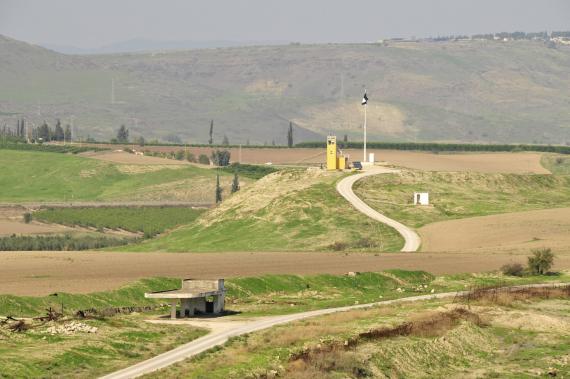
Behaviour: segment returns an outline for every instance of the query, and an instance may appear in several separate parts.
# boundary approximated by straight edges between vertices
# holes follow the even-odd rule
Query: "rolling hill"
[[[380,44],[349,44],[264,46],[142,53],[80,56],[65,55],[0,36],[0,124],[15,125],[17,117],[24,117],[34,123],[62,118],[65,124],[73,117],[79,135],[110,139],[120,124],[127,124],[133,136],[141,134],[148,138],[194,142],[207,142],[210,119],[215,123],[214,139],[219,143],[226,134],[231,143],[285,143],[289,119],[294,122],[296,142],[319,139],[328,133],[347,134],[351,140],[361,139],[362,109],[359,104],[364,88],[368,90],[370,99],[368,124],[370,138],[377,140],[550,143],[570,143],[570,48],[561,46],[553,48],[536,41],[391,42]],[[114,102],[111,95],[111,82],[114,81]]]

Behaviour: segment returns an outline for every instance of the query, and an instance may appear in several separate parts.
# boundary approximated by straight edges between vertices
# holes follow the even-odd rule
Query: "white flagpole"
[[[367,162],[367,117],[367,104],[368,103],[364,104],[364,111],[365,109],[364,116],[364,134],[363,153],[364,157],[363,158],[363,162]]]

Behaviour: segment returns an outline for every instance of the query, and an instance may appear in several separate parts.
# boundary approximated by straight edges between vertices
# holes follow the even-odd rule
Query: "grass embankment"
[[[281,377],[302,379],[307,378],[429,378],[464,377],[503,378],[564,377],[570,373],[567,357],[570,352],[570,329],[567,324],[570,307],[567,297],[542,298],[538,297],[506,305],[494,304],[453,304],[451,300],[413,303],[341,313],[303,321],[232,339],[220,350],[188,360],[146,376],[148,378],[206,378]]]
[[[109,208],[56,208],[41,210],[33,214],[34,218],[43,222],[61,224],[69,226],[77,226],[101,229],[110,229],[144,233],[145,238],[152,237],[176,226],[193,223],[206,209],[178,207],[111,207]]]
[[[152,325],[143,321],[148,315],[131,314],[83,319],[82,323],[99,328],[97,333],[52,334],[44,332],[51,325],[65,325],[65,321],[51,322],[45,325],[35,322],[33,329],[20,333],[13,333],[0,325],[0,376],[47,377],[94,377],[126,366],[187,342],[202,335],[204,331],[182,326]],[[463,289],[472,286],[499,284],[517,284],[548,280],[570,281],[569,275],[518,278],[495,275],[462,275],[435,278],[426,272],[393,270],[379,273],[363,273],[352,276],[317,275],[313,276],[272,275],[260,277],[231,279],[226,281],[228,292],[226,308],[233,311],[241,311],[243,316],[281,314],[328,307],[362,303],[429,293]],[[206,354],[158,373],[159,377],[206,377],[211,378],[244,377],[254,372],[270,371],[281,366],[289,368],[289,355],[303,350],[304,345],[349,338],[356,333],[381,325],[400,323],[414,311],[437,308],[442,302],[424,302],[416,304],[398,305],[365,311],[336,314],[323,319],[313,319],[234,339],[220,352]],[[66,315],[73,315],[76,310],[91,308],[157,306],[159,302],[143,298],[144,292],[178,288],[180,279],[156,278],[143,280],[118,290],[82,295],[60,294],[56,296],[30,297],[0,296],[0,314],[36,316],[50,307],[59,310],[63,302]],[[431,341],[415,339],[402,344],[415,343],[414,350],[422,348]],[[396,367],[393,355],[399,350],[388,350],[383,357],[393,357],[384,364]],[[163,308],[158,314],[167,314],[169,309]],[[504,334],[513,340],[519,335]],[[342,362],[353,362],[345,357]],[[441,354],[439,349],[433,352]],[[342,365],[336,369],[343,370]]]
[[[96,333],[77,332],[70,334],[52,334],[46,331],[52,325],[62,325],[51,322],[23,333],[6,332],[0,328],[0,378],[94,378],[120,369],[152,357],[195,339],[207,333],[206,330],[187,326],[157,325],[145,322],[142,316],[130,316],[82,320],[81,323],[98,329]]]
[[[397,251],[403,246],[403,240],[399,234],[391,228],[362,216],[358,211],[347,205],[346,200],[336,192],[335,184],[343,175],[338,173],[328,173],[318,170],[285,169],[279,172],[266,176],[247,189],[241,191],[224,202],[218,207],[206,213],[195,224],[177,230],[153,240],[119,249],[125,251],[168,251],[173,252],[194,251],[198,252],[219,251],[307,251],[332,250],[333,244],[347,250],[368,251]]]
[[[557,275],[543,276],[514,277],[495,274],[465,274],[437,277],[422,271],[389,270],[384,272],[374,273],[359,273],[355,275],[268,275],[256,277],[232,278],[225,281],[227,291],[226,308],[230,310],[241,311],[245,316],[289,313],[322,308],[350,305],[356,302],[365,303],[421,294],[464,290],[471,287],[526,284],[541,282],[570,282],[570,278],[567,273]],[[100,309],[112,307],[135,307],[161,304],[158,301],[144,298],[144,293],[179,288],[181,280],[172,278],[150,278],[141,280],[116,290],[85,294],[73,294],[59,293],[55,296],[31,297],[7,295],[0,295],[0,315],[12,315],[18,317],[33,317],[45,313],[46,308],[60,309],[63,302],[65,309],[65,313],[71,315],[80,310],[93,308]]]
[[[570,175],[570,157],[562,155],[548,154],[544,154],[541,160],[541,164],[547,169],[556,175]]]
[[[31,151],[17,151],[0,149],[0,189],[0,202],[76,201],[96,201],[173,200],[213,203],[216,171],[192,166],[165,166],[121,165],[72,155]],[[232,177],[230,173],[220,172],[222,185],[225,194],[229,194]]]
[[[396,174],[378,175],[365,178],[355,184],[355,193],[374,209],[409,226],[418,227],[438,221],[513,212],[570,206],[570,177],[553,175],[530,175],[427,172],[406,170]],[[413,205],[413,192],[425,192],[430,194],[430,206],[420,207]]]

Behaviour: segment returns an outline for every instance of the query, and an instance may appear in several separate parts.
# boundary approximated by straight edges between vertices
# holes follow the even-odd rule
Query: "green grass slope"
[[[359,212],[347,205],[346,200],[336,192],[335,184],[342,174],[324,172],[316,170],[286,170],[265,177],[246,190],[242,191],[222,203],[219,207],[208,212],[195,223],[138,245],[125,246],[121,251],[163,251],[178,252],[193,251],[197,252],[220,251],[272,251],[357,250],[392,251],[399,250],[403,244],[403,239],[395,230],[362,216]]]
[[[368,177],[356,183],[354,192],[373,208],[409,226],[418,227],[437,221],[522,211],[570,206],[570,177],[553,175],[482,174],[478,173],[453,173],[410,171],[403,171],[398,174],[380,175]],[[430,193],[430,206],[426,207],[413,206],[413,195],[416,191],[421,192],[425,191]]]
[[[166,168],[144,172],[130,172],[121,169],[120,165],[72,155],[41,152],[6,150],[0,150],[0,202],[75,201],[189,200],[210,203],[214,201],[215,171],[191,166],[180,168]],[[227,190],[231,181],[231,174],[222,172],[222,183]]]
[[[556,175],[570,175],[570,157],[564,155],[550,154],[543,154],[541,161],[541,164],[551,172]]]

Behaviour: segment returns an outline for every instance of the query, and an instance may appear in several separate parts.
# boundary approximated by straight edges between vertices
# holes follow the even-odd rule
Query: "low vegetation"
[[[257,180],[265,176],[274,172],[278,171],[278,169],[272,166],[264,165],[254,165],[248,164],[232,163],[231,165],[221,168],[221,171],[232,173],[236,172],[241,176]]]
[[[544,154],[541,159],[542,165],[554,174],[557,175],[570,175],[570,157],[564,155],[550,154]]]
[[[90,234],[65,234],[63,235],[15,235],[4,237],[0,237],[0,251],[69,251],[90,250],[123,245],[133,243],[138,239],[123,237],[98,235]]]
[[[478,306],[516,306],[517,312],[537,311],[545,305],[532,306],[538,301],[553,301],[569,294],[565,287],[558,287],[555,292],[550,290],[514,291],[513,302],[501,301],[483,286],[530,283],[537,278],[504,278],[497,274],[460,275],[435,278],[426,272],[392,270],[387,272],[305,276],[283,275],[230,279],[226,281],[227,293],[226,308],[242,314],[235,317],[289,313],[334,306],[349,305],[459,289],[469,286],[479,289],[477,297],[456,299],[456,305],[440,300],[340,313],[317,319],[311,319],[232,339],[222,350],[203,354],[150,376],[165,378],[240,378],[279,374],[286,377],[318,377],[335,374],[360,377],[363,372],[375,373],[397,371],[403,375],[428,370],[436,376],[456,370],[460,361],[465,369],[487,362],[487,356],[479,353],[482,346],[490,354],[499,343],[497,336],[503,336],[501,320],[494,322],[489,330],[487,315],[483,321]],[[0,351],[0,372],[11,377],[13,373],[46,377],[76,377],[80,375],[100,375],[134,363],[199,337],[205,331],[184,327],[148,324],[142,320],[168,313],[168,306],[143,296],[145,292],[178,288],[180,279],[156,278],[142,280],[117,290],[90,294],[55,293],[44,297],[21,297],[0,294],[0,315],[13,317],[0,317]],[[404,351],[414,352],[411,358],[417,367],[397,361],[404,345]],[[550,317],[567,310],[558,304],[549,308]],[[466,361],[457,356],[460,352],[475,360],[472,366],[464,366]],[[527,335],[513,325],[512,332],[522,337]],[[568,329],[558,329],[557,344]],[[570,282],[568,275],[559,275],[556,280]],[[514,316],[498,313],[503,321]],[[18,319],[23,316],[35,317],[34,321]],[[71,324],[82,326],[68,333]],[[524,318],[526,328],[532,318]],[[533,343],[525,349],[535,349]],[[469,310],[462,307],[469,303]]]
[[[551,175],[530,175],[432,172],[406,170],[396,174],[379,175],[368,177],[356,183],[354,192],[368,204],[386,215],[412,227],[419,227],[432,222],[463,218],[521,211],[570,206],[570,177]],[[430,206],[413,206],[413,192],[430,192]]]
[[[336,181],[342,177],[342,173],[328,173],[318,170],[286,169],[266,176],[248,188],[243,188],[229,199],[224,199],[220,206],[206,213],[195,223],[136,246],[128,246],[120,249],[126,251],[170,251],[174,252],[195,251],[201,252],[212,251],[273,251],[332,250],[331,244],[337,242],[347,245],[347,250],[368,251],[397,251],[403,246],[403,239],[395,230],[362,216],[357,210],[346,206],[346,200],[337,193],[335,187]]]
[[[143,233],[145,237],[149,238],[180,225],[192,224],[206,209],[182,207],[98,207],[96,208],[56,208],[40,210],[34,214],[35,219],[43,222],[100,229],[116,229]]]
[[[34,151],[19,151],[0,149],[0,169],[3,173],[0,177],[0,201],[6,202],[75,201],[130,201],[134,199],[142,201],[187,201],[201,203],[213,203],[216,174],[213,170],[205,169],[189,165],[149,165],[122,165],[76,156]],[[229,194],[232,178],[232,174],[220,172],[222,185]]]
[[[459,143],[413,142],[367,142],[367,147],[371,149],[385,149],[396,150],[419,151],[444,152],[518,152],[527,151],[544,152],[564,154],[570,154],[570,146],[526,144],[479,144]],[[303,142],[295,145],[296,147],[309,148],[326,148],[326,142]],[[354,149],[363,149],[363,142],[342,142],[343,148]]]
[[[504,295],[512,298],[511,302],[497,302],[494,296],[472,299],[467,306],[465,299],[436,300],[345,312],[307,320],[232,339],[223,349],[182,362],[153,374],[149,378],[214,378],[271,377],[303,378],[428,377],[495,377],[508,378],[554,376],[566,376],[570,371],[567,360],[570,343],[570,330],[567,319],[569,293],[566,287],[535,291],[504,291]]]
[[[30,378],[34,377],[51,378],[93,378],[123,368],[171,349],[206,334],[206,330],[185,326],[147,324],[141,316],[118,316],[109,318],[101,317],[76,321],[63,319],[55,321],[36,321],[26,324],[26,330],[22,332],[12,332],[8,328],[12,323],[0,324],[0,378]]]
[[[0,149],[11,150],[25,151],[44,152],[59,153],[70,154],[77,154],[86,152],[91,151],[103,151],[108,149],[102,148],[85,146],[69,145],[62,145],[40,144],[29,144],[24,141],[13,140],[11,141],[4,141],[0,137]]]

